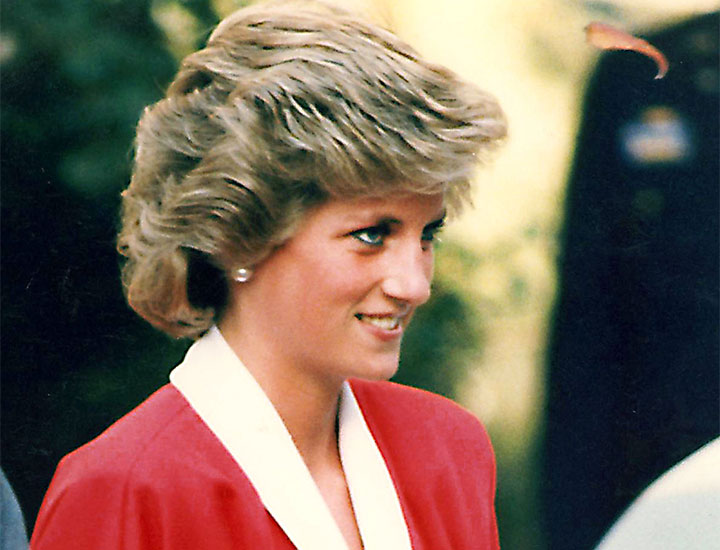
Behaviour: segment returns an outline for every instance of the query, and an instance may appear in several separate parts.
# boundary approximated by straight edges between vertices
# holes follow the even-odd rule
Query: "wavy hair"
[[[221,315],[227,300],[227,272],[237,266],[253,267],[290,236],[308,209],[330,198],[350,198],[404,193],[445,193],[449,206],[456,210],[469,200],[469,181],[479,160],[506,134],[505,119],[496,99],[442,67],[426,61],[391,32],[321,1],[269,2],[238,10],[218,24],[204,48],[186,57],[163,99],[145,110],[138,125],[132,180],[124,192],[118,250],[126,259],[121,272],[128,302],[136,312],[158,328],[175,337],[198,337]]]

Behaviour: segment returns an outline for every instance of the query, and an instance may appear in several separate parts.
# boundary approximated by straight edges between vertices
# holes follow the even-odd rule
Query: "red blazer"
[[[32,550],[96,550],[100,549],[149,550],[290,550],[295,548],[260,500],[253,486],[235,461],[173,385],[166,385],[94,440],[64,458],[59,465],[39,514],[31,542]],[[494,458],[487,434],[476,418],[453,402],[427,392],[390,383],[353,380],[350,385],[388,469],[398,494],[413,550],[493,550],[499,548],[494,506],[495,480]]]

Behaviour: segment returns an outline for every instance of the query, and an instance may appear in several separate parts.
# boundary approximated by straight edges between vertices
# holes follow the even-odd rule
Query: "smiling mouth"
[[[396,330],[400,325],[400,317],[394,316],[373,316],[361,314],[357,314],[354,316],[362,322],[363,322],[385,330]]]

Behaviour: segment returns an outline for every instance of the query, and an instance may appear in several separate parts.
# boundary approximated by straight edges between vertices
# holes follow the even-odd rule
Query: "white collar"
[[[217,328],[213,327],[208,333],[191,346],[183,362],[170,372],[170,380],[232,456],[252,483],[266,508],[299,550],[347,550],[347,545],[341,533],[278,413],[259,385],[225,340]],[[397,494],[386,465],[366,423],[348,382],[343,385],[339,416],[339,443],[341,459],[365,550],[411,550],[411,543]]]

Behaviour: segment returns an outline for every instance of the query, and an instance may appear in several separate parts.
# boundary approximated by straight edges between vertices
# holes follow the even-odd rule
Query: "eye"
[[[383,224],[374,226],[351,232],[350,235],[361,242],[370,246],[381,246],[384,244],[384,240],[390,233],[390,226]]]
[[[444,218],[443,220],[439,220],[430,224],[423,229],[422,240],[426,242],[432,242],[440,239],[437,239],[437,235],[439,234],[442,229],[444,225]]]

